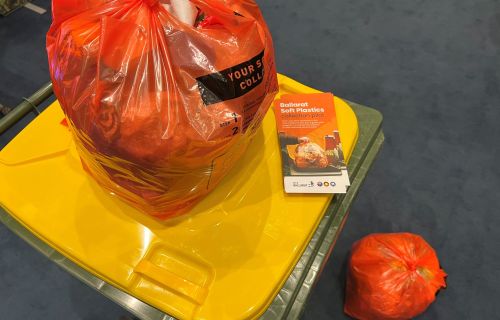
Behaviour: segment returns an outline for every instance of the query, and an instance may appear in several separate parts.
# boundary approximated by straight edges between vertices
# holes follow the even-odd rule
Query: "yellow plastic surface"
[[[37,236],[88,271],[138,298],[175,317],[183,319],[254,319],[265,311],[295,266],[331,200],[331,195],[284,195],[280,155],[273,111],[268,113],[260,130],[242,160],[212,193],[185,216],[164,223],[139,212],[103,190],[84,172],[67,128],[60,124],[64,116],[56,101],[0,152],[0,204],[15,218]],[[348,105],[337,97],[335,103],[345,155],[350,156],[357,138],[358,130],[356,117]],[[279,76],[281,94],[317,92],[283,76]]]

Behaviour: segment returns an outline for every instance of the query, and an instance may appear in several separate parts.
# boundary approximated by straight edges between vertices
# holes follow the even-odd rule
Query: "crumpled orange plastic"
[[[408,233],[396,233],[392,234],[375,234],[369,235],[353,244],[348,270],[344,311],[353,318],[364,320],[395,320],[410,319],[425,311],[429,305],[433,302],[438,291],[446,286],[446,274],[441,268],[435,252],[431,246],[420,236]]]
[[[84,168],[102,186],[142,211],[160,218],[172,217],[186,212],[216,186],[227,172],[237,163],[259,126],[278,90],[271,35],[256,4],[251,0],[190,0],[202,14],[211,20],[199,25],[188,25],[178,20],[167,8],[169,0],[52,0],[53,22],[47,36],[47,48],[50,71],[55,93],[68,119]],[[204,87],[203,76],[211,82]]]

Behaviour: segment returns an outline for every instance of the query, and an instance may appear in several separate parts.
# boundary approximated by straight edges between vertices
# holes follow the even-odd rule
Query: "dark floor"
[[[408,231],[421,234],[434,246],[449,277],[447,289],[420,319],[500,319],[500,170],[498,159],[500,155],[500,2],[496,0],[416,0],[356,0],[320,0],[310,1],[288,0],[260,1],[264,14],[274,35],[279,71],[312,86],[379,109],[385,116],[384,130],[387,138],[385,146],[362,189],[336,247],[304,314],[304,319],[344,319],[342,309],[346,259],[351,244],[362,236],[374,232]],[[62,271],[0,225],[0,319],[117,319],[127,313]],[[48,80],[43,34],[51,22],[49,14],[41,16],[24,9],[0,20],[0,103],[13,106]],[[0,143],[4,143],[13,135],[14,131],[0,137]],[[48,8],[48,1],[34,1]]]

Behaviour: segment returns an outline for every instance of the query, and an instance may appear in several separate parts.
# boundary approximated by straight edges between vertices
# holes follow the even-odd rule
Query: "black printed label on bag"
[[[202,99],[206,105],[209,105],[240,97],[252,90],[262,82],[264,75],[264,61],[263,63],[264,49],[261,53],[249,60],[240,64],[218,72],[203,76],[197,78],[198,86]]]

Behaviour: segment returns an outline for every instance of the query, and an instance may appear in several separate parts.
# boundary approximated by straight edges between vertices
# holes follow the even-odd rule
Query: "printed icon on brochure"
[[[335,187],[336,185],[336,183],[332,181],[330,182],[330,186]]]
[[[329,182],[325,182],[322,184],[326,187],[329,187],[330,183],[329,185]]]
[[[318,183],[317,181],[317,186],[320,187],[324,186],[323,185],[323,184],[320,180]]]
[[[314,185],[315,185],[313,181],[311,181],[308,186],[310,187],[314,187]]]

